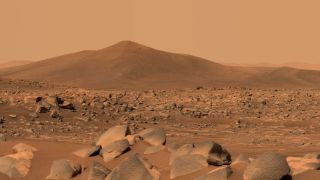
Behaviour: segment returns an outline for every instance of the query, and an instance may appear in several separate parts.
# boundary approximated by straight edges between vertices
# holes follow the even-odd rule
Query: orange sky
[[[39,60],[49,57],[86,49],[96,49],[103,48],[122,40],[132,40],[156,48],[175,52],[191,54],[207,58],[218,62],[233,63],[258,63],[262,62],[277,63],[292,61],[298,61],[312,63],[320,63],[320,9],[320,0],[269,0],[265,1],[251,0],[93,0],[0,0],[0,61],[17,60]]]

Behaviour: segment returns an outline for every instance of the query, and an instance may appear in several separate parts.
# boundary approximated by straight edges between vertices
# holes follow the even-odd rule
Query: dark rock
[[[111,172],[111,170],[107,168],[103,165],[102,164],[97,162],[98,161],[94,161],[93,160],[92,165],[89,172],[88,180],[104,180]]]

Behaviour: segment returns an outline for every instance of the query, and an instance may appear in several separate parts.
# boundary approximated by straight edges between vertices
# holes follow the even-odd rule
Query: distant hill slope
[[[280,85],[282,87],[320,87],[320,72],[316,71],[309,71],[290,69],[240,67],[226,66],[194,56],[172,53],[156,50],[131,41],[122,41],[114,45],[100,50],[88,51],[84,51],[52,58],[45,60],[17,67],[9,68],[0,70],[0,77],[5,78],[22,79],[60,83],[87,88],[102,89],[140,89],[163,88],[179,88],[201,86],[214,86],[218,87],[225,86],[275,87]]]
[[[0,60],[0,68],[6,68],[13,67],[17,66],[24,65],[31,63],[32,63],[32,61],[22,60],[16,60],[14,61],[9,61],[1,62]]]

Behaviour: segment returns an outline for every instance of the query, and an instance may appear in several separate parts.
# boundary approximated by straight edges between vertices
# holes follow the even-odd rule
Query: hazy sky
[[[320,0],[314,0],[190,0],[0,0],[0,61],[17,60],[39,60],[63,54],[86,49],[98,49],[106,47],[122,40],[132,40],[156,48],[169,51],[191,54],[220,62],[235,63],[258,63],[262,62],[277,63],[292,61],[299,61],[313,63],[320,63]]]

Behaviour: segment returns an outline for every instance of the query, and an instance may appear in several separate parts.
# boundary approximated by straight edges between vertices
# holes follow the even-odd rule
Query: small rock
[[[34,152],[39,151],[34,147],[26,144],[20,143],[17,144],[12,148],[14,152]]]

